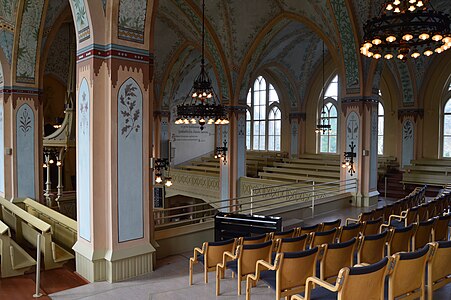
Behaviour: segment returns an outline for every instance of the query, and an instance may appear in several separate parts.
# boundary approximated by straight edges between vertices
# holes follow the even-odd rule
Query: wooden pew
[[[37,248],[37,235],[41,233],[41,243],[40,247],[43,257],[45,269],[52,269],[60,267],[69,260],[74,258],[75,256],[57,244],[52,239],[52,226],[5,199],[0,197],[1,216],[2,220],[16,232],[16,240],[20,243],[25,241]]]
[[[72,247],[76,243],[77,239],[77,222],[74,220],[40,203],[29,198],[26,198],[19,202],[14,203],[20,207],[21,207],[29,213],[37,217],[41,220],[51,225],[52,229],[52,240],[69,252],[73,253]]]
[[[22,275],[33,266],[36,265],[36,260],[32,257],[14,241],[11,237],[10,230],[8,226],[0,220],[0,272],[1,278],[17,276]]]

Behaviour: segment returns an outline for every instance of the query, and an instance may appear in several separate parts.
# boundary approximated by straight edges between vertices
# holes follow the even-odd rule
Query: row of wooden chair
[[[416,252],[405,253],[401,252],[385,258],[374,264],[366,266],[348,267],[341,268],[334,285],[315,276],[307,278],[304,286],[305,290],[304,295],[294,295],[291,299],[298,300],[323,299],[330,299],[330,297],[341,299],[387,299],[392,300],[396,298],[413,299],[417,298],[425,299],[427,285],[428,299],[433,299],[433,291],[451,282],[451,241],[430,243]],[[388,289],[385,283],[385,279],[388,274]]]

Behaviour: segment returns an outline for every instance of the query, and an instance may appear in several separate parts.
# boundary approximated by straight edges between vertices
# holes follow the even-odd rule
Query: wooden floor
[[[41,289],[40,293],[44,296],[38,299],[50,299],[47,295],[72,288],[81,286],[89,283],[79,276],[74,272],[75,268],[74,261],[68,263],[62,268],[51,270],[41,272]],[[33,296],[35,292],[36,273],[34,271],[23,276],[18,276],[10,278],[4,278],[0,279],[0,299],[3,300],[10,299],[17,300],[34,299]]]

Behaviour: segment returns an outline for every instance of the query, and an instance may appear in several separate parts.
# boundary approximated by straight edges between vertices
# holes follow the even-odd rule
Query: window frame
[[[269,115],[272,110],[276,106],[279,110],[281,115],[280,122],[281,132],[282,130],[282,118],[283,112],[281,106],[281,94],[278,90],[277,86],[270,80],[268,80],[268,77],[263,75],[258,75],[252,82],[251,86],[248,91],[246,101],[247,113],[248,111],[251,118],[250,122],[246,117],[246,151],[259,151],[282,152],[282,134],[280,134],[280,150],[268,150],[269,142]],[[266,84],[265,89],[265,97],[266,102],[265,107],[265,119],[254,120],[254,101],[256,93],[254,87],[256,82],[259,78],[263,78]],[[264,143],[264,149],[254,149],[254,128],[255,122],[262,122],[262,120],[265,124]],[[273,102],[269,105],[270,86],[272,86],[277,95],[278,101]],[[248,147],[247,140],[248,138],[247,129],[248,124],[250,124],[250,144]],[[250,104],[249,106],[248,100],[249,94],[251,95]]]
[[[451,84],[447,86],[449,86],[449,90],[445,93],[443,100],[444,98],[444,100],[441,107],[441,116],[440,121],[441,119],[441,123],[440,130],[441,128],[440,137],[440,144],[441,142],[440,151],[440,156],[438,157],[445,159],[451,159],[451,155],[449,156],[445,156],[444,153],[445,137],[450,137],[451,139],[451,134],[447,135],[445,135],[445,120],[446,116],[450,116],[451,119],[451,113],[445,113],[445,108],[448,103],[450,103],[451,105]]]
[[[340,107],[338,99],[340,98],[340,78],[338,74],[334,73],[330,80],[326,82],[327,83],[323,86],[324,92],[324,99],[320,98],[323,94],[321,91],[320,95],[317,110],[317,114],[316,125],[321,121],[321,114],[323,107],[330,103],[334,106],[337,112],[337,116],[336,118],[337,122],[336,135],[331,135],[336,137],[336,151],[331,153],[330,148],[330,140],[331,134],[328,132],[326,133],[328,137],[328,151],[324,152],[322,151],[321,146],[323,133],[319,132],[316,136],[317,140],[317,154],[338,154],[340,145]],[[332,83],[334,82],[335,78],[337,78],[337,96],[336,94],[337,99],[326,95],[326,93]],[[330,125],[330,119],[328,123]]]

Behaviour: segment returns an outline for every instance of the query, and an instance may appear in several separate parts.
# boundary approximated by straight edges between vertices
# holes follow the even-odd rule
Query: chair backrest
[[[407,221],[407,225],[411,224],[415,222],[418,222],[418,210],[419,210],[418,206],[410,208],[407,211],[407,215],[406,217]]]
[[[328,281],[333,280],[337,277],[340,270],[345,267],[352,267],[353,265],[354,254],[357,243],[357,238],[353,238],[350,240],[342,243],[328,244],[322,245],[320,249],[321,260],[320,261],[320,274],[316,274],[323,280]]]
[[[270,262],[273,245],[273,241],[271,240],[266,242],[258,244],[244,245],[239,246],[237,250],[238,256],[238,272],[240,276],[250,274],[255,272],[255,265],[258,260],[264,260]]]
[[[451,214],[445,214],[447,215],[440,216],[437,220],[434,227],[434,241],[447,241],[448,239],[448,225],[451,219]]]
[[[276,278],[278,284],[277,289],[281,291],[287,290],[296,287],[305,285],[306,279],[311,276],[315,276],[316,262],[317,261],[318,249],[317,247],[304,251],[298,252],[291,252],[279,254],[283,257],[280,261],[280,266],[277,271]]]
[[[224,252],[228,251],[232,253],[234,252],[236,245],[236,239],[229,239],[231,240],[227,240],[218,242],[206,242],[205,248],[204,263],[207,267],[215,267],[217,264],[222,262]]]
[[[383,222],[383,220],[380,216],[380,218],[373,220],[369,220],[364,222],[363,227],[363,235],[370,235],[377,234],[379,231],[379,229]]]
[[[428,275],[431,279],[433,283],[435,283],[443,279],[448,278],[448,282],[451,281],[450,274],[451,276],[451,241],[440,241],[434,242],[429,244],[434,248],[434,254],[431,259],[428,263]],[[444,283],[447,284],[446,280]]]
[[[373,214],[373,219],[384,218],[384,207],[382,207],[375,209],[375,210]]]
[[[406,227],[395,228],[390,229],[390,233],[388,239],[388,251],[387,255],[391,255],[398,252],[409,252],[410,250],[411,240],[416,230],[417,224],[411,224]]]
[[[366,236],[362,236],[359,238],[360,240],[359,248],[357,258],[358,256],[358,263],[366,263],[371,264],[375,263],[379,261],[384,257],[385,244],[388,234],[387,230],[379,234]]]
[[[320,230],[320,228],[321,224],[314,224],[316,225],[308,226],[303,226],[298,230],[298,234],[299,236],[305,234],[310,234],[311,232],[315,232]]]
[[[337,230],[336,228],[333,229],[328,231],[320,232],[314,232],[309,235],[311,235],[311,239],[310,248],[312,248],[316,246],[321,246],[319,245],[333,243],[335,240],[335,238]]]
[[[308,235],[304,234],[304,235],[297,237],[291,238],[287,238],[279,239],[277,245],[277,252],[296,252],[303,251],[306,247],[307,242],[308,238]]]
[[[393,206],[395,205],[391,204],[389,204],[384,206],[384,221],[388,221],[391,214],[392,215],[393,213]]]
[[[431,241],[431,236],[432,230],[434,227],[437,219],[435,218],[434,218],[427,221],[420,222],[417,228],[416,232],[414,236],[414,246],[413,250],[415,250],[421,248],[425,245]]]
[[[425,272],[427,260],[429,258],[429,254],[432,249],[429,245],[425,245],[423,248],[415,252],[402,252],[393,255],[393,268],[390,272],[389,277],[389,299],[395,299],[395,297],[399,297],[416,290],[422,289],[424,294],[425,284]]]
[[[339,227],[341,223],[341,219],[338,219],[333,221],[327,222],[323,222],[321,225],[321,231],[328,231]]]
[[[271,233],[270,238],[274,239],[274,240],[278,239],[289,238],[294,237],[294,236],[297,231],[295,228],[291,229],[286,231],[276,232]]]
[[[362,212],[359,216],[359,218],[358,218],[360,222],[367,221],[367,220],[371,220],[373,218],[374,210],[372,211],[366,212]]]
[[[428,208],[429,204],[423,204],[419,206],[418,211],[418,217],[420,222],[428,220]]]
[[[357,238],[359,236],[361,228],[361,224],[359,223],[354,223],[356,224],[352,224],[345,226],[343,226],[339,228],[338,237],[338,241],[340,242],[344,242],[349,240],[355,237]]]
[[[392,214],[399,215],[400,215],[400,214],[402,210],[402,202],[403,201],[399,200],[394,203],[393,204],[392,210]]]
[[[253,236],[246,237],[242,237],[241,240],[240,244],[244,245],[248,245],[259,244],[265,242],[267,239],[267,234],[262,234]]]
[[[338,299],[384,299],[384,280],[388,270],[388,266],[391,259],[384,257],[383,259],[369,266],[359,267],[345,268],[340,271],[338,282],[343,278],[342,286],[338,293]]]

